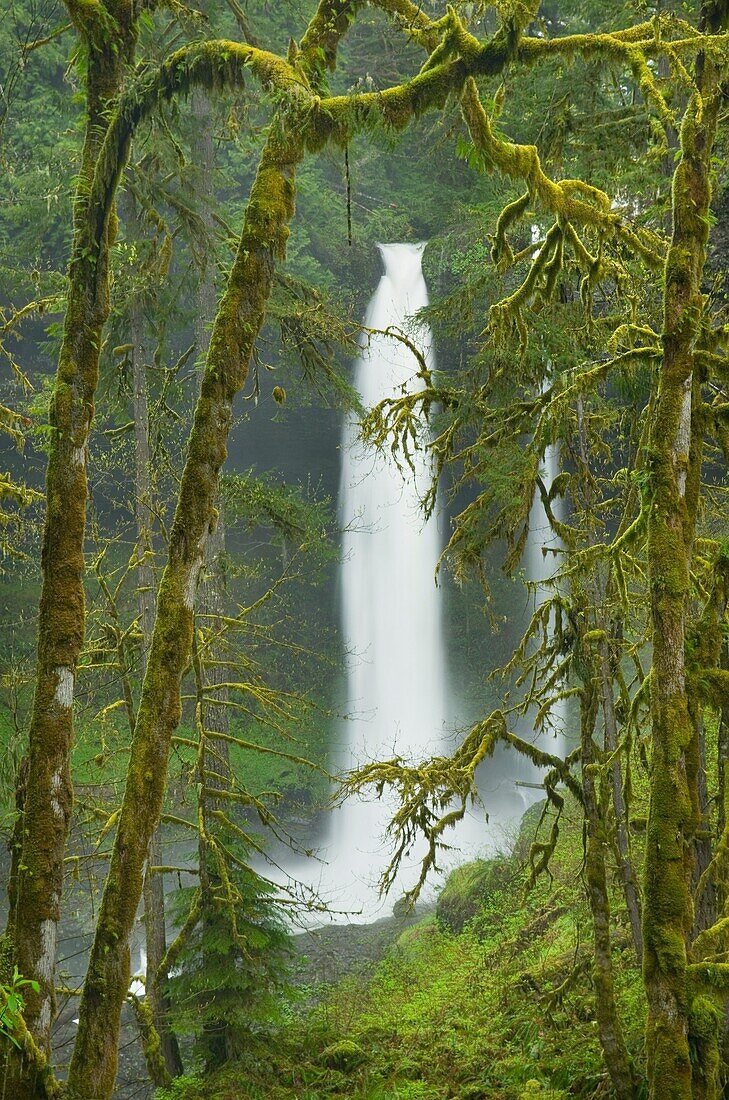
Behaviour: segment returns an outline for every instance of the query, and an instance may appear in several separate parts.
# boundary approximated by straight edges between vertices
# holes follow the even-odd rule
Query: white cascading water
[[[561,543],[549,525],[538,488],[535,491],[529,517],[529,533],[522,562],[527,581],[537,585],[530,590],[525,627],[534,611],[550,593],[549,581],[554,576],[559,564],[558,555]],[[527,713],[517,724],[516,732],[523,739],[555,755],[560,755],[564,749],[567,709],[564,701],[560,701],[551,710],[548,723],[551,728],[552,737],[543,730],[535,731],[534,726],[535,713]],[[522,756],[518,756],[512,772],[524,810],[543,795],[540,785],[543,772]],[[551,443],[545,448],[540,471],[543,481],[548,491],[560,471],[560,455],[558,443]],[[557,498],[551,506],[557,519],[563,519],[561,498]],[[543,233],[538,225],[531,225],[532,242],[536,245]]]
[[[339,513],[344,533],[340,583],[342,632],[348,649],[346,710],[341,751],[334,767],[344,771],[369,761],[399,756],[417,761],[451,748],[458,707],[448,698],[441,590],[435,586],[435,568],[443,544],[435,517],[424,523],[419,501],[431,482],[431,464],[424,446],[412,451],[413,469],[399,468],[389,453],[378,453],[361,443],[357,418],[350,418],[343,428]],[[379,899],[376,885],[388,858],[383,836],[396,805],[391,795],[376,799],[373,791],[369,799],[351,797],[329,816],[328,838],[319,849],[319,872],[300,874],[334,910],[360,920],[372,920],[416,880],[423,849],[414,849],[387,901]],[[539,796],[540,771],[511,751],[501,749],[481,767],[478,780],[485,808],[473,807],[447,840],[453,847],[452,857],[442,859],[443,868],[502,847],[516,827],[525,808]],[[412,317],[429,302],[421,263],[424,244],[379,245],[385,269],[367,311],[366,327],[373,330],[397,329],[419,348],[429,368],[434,364],[431,329]],[[368,410],[384,399],[420,387],[418,360],[401,340],[377,333],[364,342],[355,369],[354,384]],[[542,547],[556,545],[537,493],[533,502],[524,565],[529,581],[545,582],[554,570],[553,556],[542,554]],[[558,448],[549,447],[541,471],[548,487],[559,470]],[[544,740],[533,733],[528,715],[517,731],[529,741]],[[546,589],[537,588],[530,600],[532,607]],[[423,424],[421,444],[427,443],[428,428]],[[552,739],[546,748],[558,751]]]
[[[439,746],[446,714],[446,684],[440,594],[435,584],[435,569],[442,545],[434,517],[424,523],[419,501],[432,481],[431,463],[423,448],[412,451],[413,470],[406,466],[402,472],[388,454],[377,454],[359,442],[357,420],[346,422],[342,447],[340,518],[344,530],[341,578],[342,630],[350,650],[347,667],[349,728],[348,753],[353,762],[376,758],[387,752],[421,757]],[[366,327],[376,330],[397,329],[408,335],[432,368],[431,333],[425,325],[414,322],[411,316],[427,304],[427,291],[421,267],[423,245],[395,244],[379,246],[386,268],[367,312]],[[402,341],[375,333],[357,361],[355,385],[367,409],[374,407],[381,400],[422,386],[416,358]]]
[[[423,447],[412,451],[413,469],[400,470],[389,454],[378,453],[360,443],[358,419],[350,418],[344,426],[339,508],[344,533],[341,578],[342,631],[348,649],[346,719],[340,765],[345,770],[367,761],[398,756],[418,760],[440,750],[448,709],[440,591],[435,585],[435,569],[442,545],[435,517],[424,522],[419,501],[431,483],[431,464]],[[366,408],[422,385],[417,358],[402,340],[381,333],[391,327],[405,334],[419,349],[429,367],[433,364],[430,328],[412,317],[429,302],[421,262],[424,244],[387,244],[379,246],[385,270],[367,311],[366,327],[378,331],[363,343],[353,382]],[[385,858],[383,835],[395,805],[391,799],[369,800],[350,798],[332,817],[329,843],[321,853],[331,872],[323,877],[337,882],[335,904],[368,917],[379,907],[375,886]],[[413,882],[403,868],[403,886]],[[410,872],[419,859],[414,853]]]
[[[550,593],[549,581],[557,570],[559,562],[558,556],[561,543],[549,525],[537,488],[529,516],[529,532],[523,562],[526,578],[538,585],[529,597],[528,619],[536,608]],[[557,756],[562,755],[567,717],[565,702],[561,700],[552,708],[549,718],[550,733],[534,730],[534,714],[527,714],[520,722],[517,731],[522,738]],[[546,447],[541,465],[541,476],[548,490],[560,471],[559,446],[553,443]],[[517,782],[540,782],[541,772],[521,756]],[[543,796],[543,792],[529,787],[519,787],[525,807]],[[559,498],[552,505],[555,516],[561,518],[561,502]]]

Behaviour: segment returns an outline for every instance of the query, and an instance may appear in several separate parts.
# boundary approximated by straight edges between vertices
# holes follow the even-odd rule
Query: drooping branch
[[[478,800],[475,773],[480,764],[491,756],[500,741],[508,743],[540,769],[549,769],[544,788],[553,792],[557,782],[564,782],[580,802],[582,797],[580,786],[570,771],[576,756],[563,760],[532,745],[509,731],[503,712],[496,710],[486,719],[476,724],[451,756],[431,758],[418,764],[409,763],[398,757],[385,761],[371,762],[348,774],[342,782],[339,798],[344,798],[372,788],[380,798],[386,787],[397,794],[398,806],[386,831],[393,842],[393,853],[380,879],[380,892],[385,895],[395,883],[402,863],[421,838],[428,843],[421,861],[418,879],[405,893],[405,900],[410,906],[416,902],[430,872],[438,869],[439,853],[448,850],[447,834],[463,817],[470,801]]]

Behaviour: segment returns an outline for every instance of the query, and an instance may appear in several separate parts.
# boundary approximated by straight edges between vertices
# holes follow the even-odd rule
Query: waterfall
[[[335,770],[345,771],[369,761],[399,756],[416,761],[451,750],[458,705],[449,699],[441,592],[433,579],[442,544],[435,516],[424,522],[419,501],[431,483],[432,469],[426,449],[428,426],[422,423],[420,447],[411,454],[413,467],[400,468],[388,450],[379,453],[361,443],[358,418],[350,417],[343,426],[338,516],[344,533],[340,578],[341,626],[347,651],[345,720],[341,723],[339,750],[332,763]],[[416,847],[402,868],[389,900],[378,899],[377,882],[389,855],[383,837],[397,804],[386,791],[379,800],[372,791],[368,797],[351,797],[328,816],[328,835],[318,849],[319,869],[289,867],[301,881],[306,881],[335,912],[347,912],[351,919],[372,920],[416,880],[424,848]],[[363,340],[352,380],[367,410],[384,400],[419,388],[418,361],[404,342],[382,332],[391,328],[403,332],[420,351],[429,367],[434,366],[431,329],[413,316],[429,302],[421,264],[423,244],[380,244],[384,271],[367,310],[366,328],[379,331]],[[539,796],[538,791],[517,783],[540,783],[540,771],[501,745],[492,758],[479,768],[478,784],[486,808],[469,808],[463,822],[445,838],[454,851],[438,863],[444,868],[503,846],[505,837],[516,828],[525,808]],[[524,561],[527,578],[538,583],[530,604],[539,599],[554,568],[554,558],[542,554],[542,546],[556,546],[537,493],[530,513],[530,533]],[[548,487],[558,472],[559,454],[554,445],[545,454],[542,473]],[[517,732],[534,741],[533,716],[526,716]],[[488,654],[482,654],[484,673],[488,670]]]
[[[349,417],[343,429],[339,513],[344,535],[340,583],[342,632],[348,650],[346,672],[346,715],[338,766],[346,770],[364,762],[395,755],[417,760],[440,751],[447,714],[447,689],[440,592],[435,583],[435,569],[442,545],[435,516],[424,522],[419,500],[431,483],[431,463],[424,449],[428,429],[424,425],[420,448],[412,452],[413,468],[401,471],[389,453],[377,453],[360,442],[358,419]],[[404,342],[381,332],[393,327],[419,348],[428,366],[433,366],[431,330],[412,316],[429,303],[421,263],[424,244],[380,244],[384,271],[366,314],[366,328],[379,331],[363,340],[353,382],[367,410],[385,399],[420,387],[418,360]],[[332,817],[329,843],[323,853],[338,884],[337,898],[346,909],[361,909],[363,916],[372,915],[378,904],[375,886],[385,858],[383,835],[395,807],[392,798],[375,799],[373,793],[369,799],[350,798]]]
[[[550,593],[549,582],[558,568],[558,559],[554,552],[559,550],[561,544],[548,522],[538,489],[536,489],[529,516],[529,531],[523,562],[527,580],[537,584],[529,604],[528,617]],[[534,713],[528,713],[518,724],[517,732],[523,738],[556,755],[562,755],[567,712],[565,701],[560,701],[552,709],[550,717],[554,735],[534,731]],[[548,491],[560,471],[559,445],[552,443],[545,448],[540,471],[542,479]],[[520,757],[518,781],[539,783],[542,773],[532,764]],[[543,795],[528,787],[519,787],[525,808]],[[555,516],[562,520],[562,509],[561,498],[557,498],[552,505]]]
[[[348,756],[350,764],[392,753],[422,756],[439,747],[446,711],[446,691],[440,597],[434,578],[441,543],[434,517],[424,523],[419,500],[431,481],[430,461],[422,447],[412,453],[413,469],[399,470],[389,453],[378,455],[358,441],[359,423],[352,417],[344,427],[339,515],[344,531],[341,579],[342,630],[350,651],[347,663]],[[422,245],[393,244],[379,246],[386,269],[369,307],[365,324],[371,329],[399,328],[420,348],[428,365],[432,365],[431,334],[426,326],[412,322],[412,315],[427,304],[427,292],[421,268]],[[354,382],[366,408],[371,408],[384,398],[412,390],[423,384],[417,376],[418,362],[406,344],[389,336],[374,335],[357,360]]]

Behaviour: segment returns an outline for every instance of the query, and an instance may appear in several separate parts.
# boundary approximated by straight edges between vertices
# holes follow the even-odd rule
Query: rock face
[[[476,915],[489,895],[503,887],[514,873],[514,865],[503,858],[486,860],[481,859],[461,865],[452,871],[439,895],[436,910],[438,922],[453,933],[460,933],[468,922]]]
[[[429,906],[419,903],[414,910],[399,911],[397,905],[392,916],[383,918],[370,924],[328,925],[306,931],[294,937],[295,950],[302,960],[301,969],[302,979],[309,985],[312,981],[332,985],[348,974],[355,973],[364,975],[369,972],[386,956],[392,945],[405,930],[423,920],[433,909]]]

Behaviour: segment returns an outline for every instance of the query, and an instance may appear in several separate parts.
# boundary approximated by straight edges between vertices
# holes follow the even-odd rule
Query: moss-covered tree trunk
[[[153,561],[154,491],[152,474],[147,373],[147,346],[143,305],[139,295],[134,296],[130,309],[135,469],[135,512],[137,531],[137,599],[142,655],[142,675],[146,669],[154,624],[156,582]],[[155,1084],[164,1084],[167,1078],[179,1075],[184,1071],[178,1042],[170,1023],[170,1003],[165,988],[165,976],[159,971],[166,952],[166,912],[163,875],[149,869],[161,865],[161,838],[158,828],[150,842],[148,865],[143,884],[144,924],[147,960],[145,991],[149,1012],[140,1016],[144,1023],[143,1031],[155,1030],[159,1043],[159,1056],[152,1063],[158,1074]],[[136,240],[141,236],[141,227],[134,198],[129,192],[124,210],[127,227]]]
[[[606,869],[606,852],[608,848],[606,830],[606,799],[599,799],[595,776],[593,735],[597,706],[595,681],[589,678],[582,686],[580,701],[581,731],[582,784],[587,834],[584,873],[593,926],[593,975],[595,991],[595,1009],[599,1038],[606,1064],[617,1100],[634,1100],[635,1088],[632,1066],[625,1043],[615,998],[613,973],[609,898]]]
[[[116,1074],[120,1014],[130,978],[129,940],[139,902],[150,839],[159,821],[166,784],[170,744],[181,715],[181,680],[191,660],[195,596],[207,546],[217,522],[216,501],[232,418],[233,399],[245,383],[255,342],[262,327],[273,282],[276,258],[283,258],[295,201],[295,173],[305,151],[300,126],[287,127],[285,111],[275,116],[252,188],[236,257],[214,322],[170,539],[168,560],[158,592],[156,620],[135,729],[124,796],[79,1011],[79,1029],[67,1080],[71,1100],[107,1100],[112,1095]],[[349,0],[322,0],[301,42],[300,65],[317,87],[325,68],[334,66],[337,43],[352,19]]]
[[[717,743],[717,786],[718,790],[716,831],[717,843],[722,839],[729,820],[729,706],[723,704],[719,709]],[[721,1029],[720,1039],[724,1093],[729,1092],[729,996],[724,1000],[724,1017]],[[717,912],[722,915],[725,911],[729,896],[723,875],[715,884]],[[729,674],[729,638],[725,637],[722,642],[720,656],[720,668]]]
[[[719,720],[717,742],[717,784],[718,790],[716,832],[717,843],[721,840],[729,821],[729,706],[723,702],[719,709]],[[716,883],[717,895],[717,904],[719,912],[723,912],[729,898],[727,892],[727,883],[720,881]],[[729,638],[723,638],[720,655],[720,667],[722,671],[729,674]]]
[[[127,0],[111,0],[91,5],[69,0],[68,6],[87,52],[86,130],[74,208],[74,240],[69,272],[68,302],[50,415],[52,430],[46,478],[46,511],[41,560],[42,573],[35,691],[29,734],[28,768],[24,807],[23,845],[7,928],[20,972],[38,983],[40,992],[27,994],[26,1023],[41,1050],[48,1052],[55,1009],[54,989],[57,931],[60,914],[64,860],[73,800],[69,763],[73,734],[72,708],[77,665],[84,637],[84,541],[87,495],[86,448],[94,406],[102,328],[108,313],[107,263],[113,225],[105,232],[97,250],[88,248],[91,234],[88,196],[108,120],[108,106],[118,94],[132,58],[135,41],[132,3]],[[20,1079],[13,1084],[16,1099],[35,1093],[35,1084]]]
[[[609,802],[611,794],[618,827],[620,823],[618,809],[622,809],[622,824],[626,826],[621,784],[619,805],[615,804],[615,769],[610,767],[607,778],[600,774],[594,735],[598,709],[602,709],[604,721],[604,752],[615,759],[617,755],[617,731],[612,696],[613,682],[604,623],[606,619],[603,594],[596,573],[586,579],[575,573],[571,580],[572,614],[579,627],[576,635],[573,667],[580,681],[580,750],[582,769],[582,797],[586,832],[584,878],[593,926],[593,975],[595,994],[595,1012],[603,1058],[618,1100],[632,1100],[636,1090],[636,1079],[625,1041],[615,997],[611,934],[611,910],[606,863],[609,846]],[[581,396],[576,401],[578,456],[575,503],[582,518],[582,527],[587,545],[595,545],[596,507],[584,402]],[[618,870],[625,888],[620,861],[623,852],[617,844]],[[586,636],[594,623],[601,625],[589,641]]]
[[[223,685],[230,680],[223,641],[226,586],[224,561],[226,542],[220,495],[215,499],[219,518],[207,544],[198,600],[199,621],[207,641],[199,656],[200,726],[201,748],[199,786],[199,815],[202,825],[199,841],[200,899],[203,953],[209,950],[208,943],[221,936],[232,944],[232,931],[226,925],[227,911],[220,901],[222,883],[205,838],[217,830],[211,812],[221,808],[214,792],[231,784],[229,742],[215,737],[216,732],[226,735],[230,732],[228,694]],[[213,114],[209,97],[203,89],[196,89],[192,99],[192,112],[195,123],[194,154],[200,173],[201,215],[206,235],[212,243],[214,238],[215,154],[213,143]],[[212,1013],[204,1023],[199,1046],[206,1072],[212,1072],[236,1054],[235,1034],[224,1013],[214,1018],[214,991],[211,1000]],[[215,316],[215,256],[203,255],[199,267],[195,331],[198,356],[207,356],[210,340],[210,324]],[[235,969],[237,957],[231,947],[222,963],[223,968]],[[211,960],[218,968],[221,964],[219,947]]]
[[[603,627],[605,634],[598,646],[600,696],[605,728],[605,748],[612,758],[610,773],[613,812],[615,823],[615,844],[618,861],[618,870],[629,919],[632,938],[638,960],[642,958],[643,947],[641,917],[641,905],[637,878],[631,855],[628,830],[627,809],[623,792],[623,772],[619,747],[619,733],[613,693],[613,679],[607,633],[608,625],[603,615]]]
[[[689,710],[685,662],[686,620],[689,596],[689,572],[695,528],[695,496],[687,490],[690,445],[697,428],[692,423],[693,391],[698,382],[695,376],[694,349],[704,308],[701,285],[706,256],[711,191],[710,176],[719,105],[719,72],[710,58],[702,54],[696,63],[696,90],[684,115],[680,138],[681,156],[674,176],[672,236],[665,268],[663,354],[648,460],[651,502],[648,517],[648,554],[653,652],[651,687],[651,772],[643,918],[645,983],[649,1006],[647,1044],[650,1095],[653,1100],[686,1100],[704,1093],[702,1065],[692,1065],[690,1036],[692,1005],[686,971],[688,943],[694,919],[691,892],[694,839],[698,822],[698,735]],[[715,33],[725,26],[729,5],[724,1],[703,4],[701,22],[704,33]]]
[[[81,1001],[79,1031],[69,1071],[69,1091],[74,1100],[105,1100],[112,1095],[116,1073],[119,1019],[130,978],[129,940],[140,898],[149,844],[160,817],[166,782],[171,737],[181,717],[180,681],[191,660],[194,600],[208,540],[216,525],[215,501],[231,423],[233,399],[245,382],[253,346],[262,325],[273,279],[275,258],[282,255],[293,211],[295,170],[304,153],[300,139],[275,123],[254,182],[238,250],[214,325],[169,544],[169,556],[158,593],[156,620],[136,723],[123,802]]]

